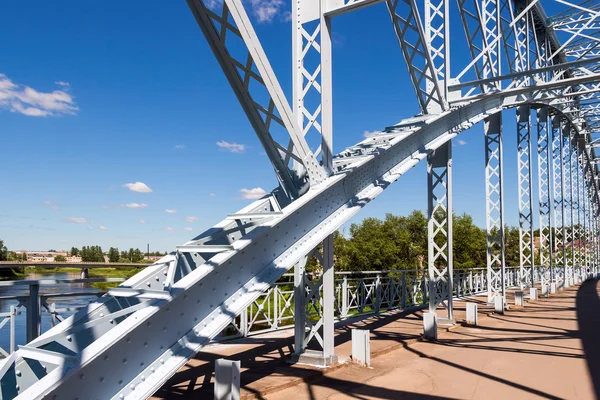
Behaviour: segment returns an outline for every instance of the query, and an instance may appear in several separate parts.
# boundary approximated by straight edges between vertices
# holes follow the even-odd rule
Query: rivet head
[[[105,378],[103,377],[102,378],[101,376],[100,381],[102,384],[105,380]]]
[[[72,341],[72,338],[69,334],[66,338],[69,342]]]
[[[82,381],[85,377],[85,375],[84,374],[80,374],[80,376],[79,376]]]
[[[135,390],[135,385],[132,384],[131,386],[130,384],[130,388],[132,391]]]
[[[127,359],[123,359],[123,364],[127,364]]]
[[[16,370],[16,375],[20,377],[22,373],[21,372],[20,370]]]

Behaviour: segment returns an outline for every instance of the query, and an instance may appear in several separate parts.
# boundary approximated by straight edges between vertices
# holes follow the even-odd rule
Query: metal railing
[[[28,294],[18,295],[0,296],[0,301],[7,301],[17,303],[10,305],[8,312],[0,313],[0,335],[4,335],[3,330],[7,328],[9,335],[9,349],[0,348],[0,355],[6,357],[16,350],[17,334],[17,318],[24,310],[26,319],[25,328],[26,342],[30,342],[42,333],[42,313],[50,314],[51,327],[64,320],[67,314],[71,314],[84,306],[57,308],[57,300],[70,298],[96,296],[100,298],[106,291],[98,290],[74,291],[59,293],[40,293],[40,288],[49,285],[106,282],[123,282],[124,278],[90,278],[88,279],[49,279],[5,281],[0,282],[0,288],[6,287],[27,286],[29,290]]]
[[[429,301],[429,280],[427,269],[413,270],[358,271],[335,273],[335,319],[342,320],[394,310],[412,310],[425,308]],[[6,356],[15,351],[16,335],[16,319],[24,309],[26,317],[26,331],[27,343],[41,334],[41,320],[43,312],[50,314],[52,327],[64,320],[66,314],[70,315],[84,306],[58,308],[56,300],[75,297],[102,296],[105,292],[101,290],[77,291],[62,293],[40,294],[40,286],[63,283],[123,282],[123,278],[90,278],[92,279],[33,280],[11,281],[0,282],[0,287],[15,286],[29,286],[29,293],[25,295],[0,296],[0,301],[15,301],[17,305],[11,305],[8,312],[0,313],[0,334],[8,328],[10,340],[9,349],[0,348],[0,355]],[[294,289],[293,274],[287,273],[265,291],[214,340],[223,340],[248,336],[287,328],[294,325]],[[487,268],[454,269],[453,280],[453,293],[455,297],[465,297],[487,292]],[[521,282],[520,267],[507,267],[505,272],[505,287],[510,288],[520,287],[522,282],[531,287],[531,276],[529,272]],[[558,284],[563,280],[562,274],[564,270],[562,266],[553,266],[553,276]],[[577,266],[571,269],[574,277],[585,279],[586,273],[583,267]],[[319,318],[319,304],[315,304],[308,311],[307,318]],[[534,283],[541,281],[539,267],[534,267]]]
[[[426,269],[418,270],[402,270],[335,272],[335,318],[341,320],[393,310],[412,310],[427,307],[429,300],[429,277]],[[291,327],[294,322],[294,293],[293,274],[285,274],[235,319],[215,340],[222,340],[248,336]],[[455,297],[465,297],[487,292],[488,277],[486,268],[454,269],[453,278],[453,293]],[[525,274],[522,281],[520,267],[506,267],[504,276],[506,288],[519,288],[524,284],[531,287],[531,272]],[[553,266],[553,276],[560,288],[563,270],[562,266]],[[585,269],[579,265],[571,268],[575,277],[585,280]],[[318,317],[317,307],[310,307],[307,318]],[[539,267],[535,266],[533,272],[535,284],[540,282]]]

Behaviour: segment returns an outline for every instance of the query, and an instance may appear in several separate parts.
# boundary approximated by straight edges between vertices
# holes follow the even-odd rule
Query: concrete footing
[[[504,296],[496,296],[494,300],[494,309],[496,313],[500,314],[504,314],[505,309],[504,308]]]
[[[423,314],[423,318],[424,332],[423,334],[424,338],[432,340],[437,340],[438,336],[437,327],[437,314],[433,312],[427,312]]]
[[[516,291],[514,294],[514,298],[515,306],[523,307],[524,305],[524,292],[522,291]]]
[[[304,364],[309,365],[321,367],[327,367],[333,364],[337,363],[338,359],[337,355],[325,356],[322,351],[319,351],[306,349],[303,353],[299,354],[291,354],[291,361],[294,363]]]
[[[366,366],[370,366],[370,330],[352,329],[352,360],[362,365]]]
[[[538,299],[538,289],[536,288],[530,288],[530,300],[535,301],[539,300]]]
[[[466,305],[466,323],[470,325],[478,325],[478,307],[477,303],[473,303],[467,302]]]
[[[557,292],[557,286],[556,282],[552,282],[550,285],[550,294],[556,294]]]
[[[214,396],[214,400],[240,400],[240,372],[241,362],[237,361],[222,359],[217,359],[215,362],[215,373]]]

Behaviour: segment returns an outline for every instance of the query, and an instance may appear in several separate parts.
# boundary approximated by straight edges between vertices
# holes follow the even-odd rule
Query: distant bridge
[[[147,264],[137,263],[124,263],[120,262],[114,263],[90,262],[80,262],[76,263],[70,262],[38,262],[32,263],[26,262],[0,261],[0,270],[28,267],[62,267],[69,268],[67,267],[78,268],[122,268],[135,267],[142,268],[153,264],[149,263]]]

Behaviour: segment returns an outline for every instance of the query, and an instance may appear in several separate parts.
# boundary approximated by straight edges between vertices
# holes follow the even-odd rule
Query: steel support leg
[[[446,311],[443,318],[454,324],[452,303],[453,291],[453,265],[452,242],[452,145],[450,140],[427,157],[428,183],[428,262],[429,284],[429,312],[435,312],[440,303]]]
[[[532,186],[532,168],[531,139],[530,106],[522,106],[517,109],[517,128],[518,134],[517,145],[518,161],[519,233],[520,267],[519,284],[522,290],[533,284],[534,247],[533,236],[533,209]]]
[[[295,265],[295,278],[295,349],[292,360],[297,362],[320,366],[327,366],[337,361],[334,351],[334,321],[335,297],[333,255],[333,235],[329,235],[323,242],[323,252],[321,256],[317,247],[308,258]],[[322,268],[321,277],[312,279],[306,271],[306,265],[312,254],[315,256]],[[314,338],[322,350],[307,350],[308,345]]]
[[[563,217],[564,213],[563,189],[564,187],[562,147],[562,129],[560,116],[554,116],[552,119],[552,173],[554,210],[554,236],[553,240],[554,248],[554,257],[551,270],[551,283],[555,282],[559,287],[561,279],[559,275],[559,269],[563,268],[565,259],[564,242],[564,221]]]
[[[486,217],[487,239],[487,264],[488,286],[488,302],[494,303],[496,296],[501,296],[505,299],[505,252],[503,206],[503,178],[502,155],[502,114],[499,112],[485,119],[484,123],[485,137],[486,165],[485,169],[486,187]]]
[[[563,121],[562,134],[562,170],[563,180],[562,184],[563,200],[563,211],[562,215],[563,221],[563,256],[562,281],[558,287],[568,287],[568,282],[570,275],[570,270],[572,266],[572,255],[571,250],[567,250],[568,247],[573,245],[572,224],[572,213],[571,160],[571,155],[570,151],[571,147],[571,133],[570,126]]]
[[[551,267],[553,256],[552,203],[550,187],[551,178],[550,175],[551,162],[550,143],[548,121],[548,109],[545,107],[537,109],[538,155],[538,186],[539,208],[539,248],[540,262],[539,277],[542,290],[542,295],[546,295],[549,291],[551,279]]]

